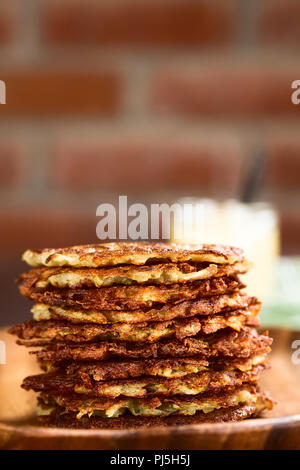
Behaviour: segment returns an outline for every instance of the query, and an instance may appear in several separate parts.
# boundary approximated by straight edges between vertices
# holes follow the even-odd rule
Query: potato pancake
[[[205,263],[197,264],[181,263],[177,264],[169,263],[155,265],[137,266],[121,266],[113,268],[75,268],[71,267],[43,268],[39,268],[33,269],[21,275],[18,280],[22,285],[24,290],[30,288],[47,289],[49,286],[57,288],[97,288],[108,287],[115,285],[158,284],[168,285],[174,283],[184,283],[199,280],[229,276],[237,274],[243,274],[247,272],[249,268],[249,263],[245,261],[242,263],[236,263],[232,265],[220,265]]]
[[[194,300],[189,300],[178,303],[167,304],[150,309],[126,310],[95,310],[75,309],[49,305],[40,303],[33,306],[32,311],[34,320],[41,321],[53,319],[67,320],[73,323],[94,323],[98,324],[117,323],[136,323],[152,321],[165,321],[177,318],[186,318],[198,315],[210,315],[221,314],[239,309],[250,308],[256,311],[260,311],[261,303],[254,297],[250,297],[243,294],[236,293],[236,294],[216,296]]]
[[[259,335],[248,327],[244,327],[239,333],[230,329],[208,335],[199,335],[178,340],[162,340],[158,342],[149,343],[144,343],[105,341],[98,343],[83,343],[74,345],[66,343],[61,344],[57,343],[46,347],[42,350],[32,351],[42,362],[50,362],[53,364],[65,361],[96,361],[109,360],[115,358],[142,359],[155,358],[172,358],[200,356],[209,357],[226,357],[245,358],[254,354],[258,354],[264,351],[270,352],[270,347],[272,340],[267,333]]]
[[[183,284],[174,284],[166,286],[151,286],[147,285],[139,286],[115,286],[99,289],[95,288],[85,289],[60,289],[56,288],[42,289],[20,286],[20,292],[27,298],[42,303],[57,306],[63,306],[72,307],[78,310],[79,308],[101,310],[136,310],[142,308],[150,308],[157,304],[173,303],[185,300],[192,300],[201,297],[209,297],[215,295],[231,294],[240,291],[244,286],[237,277],[225,277]]]
[[[183,377],[189,374],[195,374],[206,370],[224,370],[229,371],[237,369],[243,372],[249,371],[252,367],[263,364],[268,368],[269,364],[266,351],[262,351],[259,355],[253,355],[249,358],[243,359],[233,359],[212,360],[208,361],[201,358],[156,359],[144,360],[132,360],[128,361],[120,360],[99,362],[83,363],[75,362],[63,364],[61,369],[57,368],[58,373],[63,371],[70,375],[76,376],[79,375],[84,380],[92,379],[98,381],[139,377],[146,375],[173,378]],[[51,367],[51,363],[44,364],[44,370],[50,372],[56,369]]]
[[[175,337],[180,339],[200,333],[205,334],[213,333],[221,329],[229,327],[239,331],[245,325],[256,326],[259,324],[258,313],[259,309],[245,309],[231,312],[230,314],[216,315],[204,317],[193,317],[189,319],[172,320],[163,322],[152,322],[136,323],[134,329],[130,323],[116,323],[109,325],[81,324],[73,324],[63,321],[52,321],[52,320],[40,322],[33,321],[16,325],[10,329],[10,333],[16,335],[19,339],[18,344],[30,346],[37,346],[46,344],[53,341],[64,342],[84,342],[114,340],[139,342],[148,341],[152,342],[165,338]]]
[[[89,395],[96,397],[107,397],[111,398],[124,397],[135,397],[139,398],[154,395],[196,395],[206,392],[218,391],[222,389],[232,389],[247,383],[256,383],[265,367],[261,365],[254,367],[247,372],[243,372],[238,370],[224,371],[204,371],[199,373],[187,375],[183,377],[170,379],[162,377],[145,377],[132,379],[98,382],[94,381],[89,377],[78,376],[74,377],[66,374],[47,373],[30,376],[24,379],[22,386],[25,390],[33,390],[37,392],[54,392],[63,396],[70,394]]]
[[[155,262],[167,261],[175,263],[189,261],[198,262],[206,262],[220,264],[233,264],[244,260],[244,255],[241,249],[228,246],[203,244],[195,245],[189,245],[170,243],[124,242],[118,242],[114,243],[104,243],[89,245],[80,245],[71,247],[61,248],[32,249],[26,250],[22,257],[25,262],[34,267],[45,266],[53,267],[58,266],[91,267],[111,266],[125,264],[143,265],[150,261]]]
[[[70,412],[76,413],[76,418],[79,420],[86,416],[90,417],[95,416],[106,418],[116,418],[123,415],[128,412],[135,416],[153,416],[164,417],[175,414],[192,416],[199,411],[208,414],[218,409],[248,404],[246,405],[261,403],[262,408],[272,409],[273,403],[269,398],[258,392],[254,386],[248,385],[235,390],[219,394],[205,394],[198,396],[150,397],[146,397],[141,399],[131,398],[124,398],[114,399],[85,397],[81,398],[67,397],[62,397],[56,394],[50,394],[42,393],[39,399],[39,406],[38,413],[43,415],[50,414],[59,406],[61,413]]]
[[[44,404],[40,404],[38,408],[39,415],[37,420],[44,426],[58,427],[76,429],[127,429],[148,428],[191,425],[199,424],[216,423],[237,422],[249,418],[254,418],[260,415],[263,410],[267,409],[271,409],[271,401],[260,394],[255,403],[248,405],[231,406],[227,408],[221,408],[209,413],[198,411],[193,415],[173,414],[164,417],[150,416],[152,417],[142,416],[137,416],[127,413],[117,418],[108,419],[93,415],[90,417],[76,418],[76,413],[68,412],[62,412],[63,408],[57,407],[48,407]]]

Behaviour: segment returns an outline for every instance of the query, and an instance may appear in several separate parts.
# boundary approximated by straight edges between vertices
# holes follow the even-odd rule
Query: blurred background
[[[27,267],[20,262],[21,252],[28,247],[62,246],[96,241],[96,207],[103,202],[117,203],[119,194],[127,194],[130,202],[172,202],[188,197],[209,199],[212,209],[216,201],[241,200],[261,201],[268,204],[274,225],[268,225],[264,214],[257,219],[251,216],[252,207],[242,206],[244,232],[238,231],[243,240],[246,232],[256,240],[256,258],[276,272],[275,287],[268,295],[263,317],[265,323],[300,326],[299,295],[300,268],[297,256],[300,252],[300,138],[299,127],[300,107],[291,103],[291,83],[300,78],[299,46],[300,40],[300,2],[295,0],[43,0],[0,0],[0,79],[7,83],[6,105],[0,104],[0,213],[1,223],[0,242],[1,262],[0,266],[1,324],[6,325],[29,317],[29,304],[21,298],[13,281]],[[238,223],[226,218],[226,237],[221,224],[213,233],[219,239],[237,239]],[[270,268],[259,277],[259,284],[269,286]],[[264,163],[254,170],[257,153]],[[278,230],[280,234],[280,259],[278,263]],[[255,189],[245,197],[253,182]],[[258,229],[268,226],[264,234]]]

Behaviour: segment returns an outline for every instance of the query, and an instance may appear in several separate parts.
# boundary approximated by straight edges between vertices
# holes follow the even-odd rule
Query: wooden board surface
[[[34,416],[35,394],[21,389],[20,384],[24,377],[39,371],[34,359],[24,347],[16,346],[11,336],[0,330],[0,339],[6,343],[6,365],[0,365],[0,449],[7,449],[153,449],[157,450],[162,449],[300,449],[300,364],[292,363],[292,343],[296,340],[300,340],[300,332],[292,332],[288,330],[271,330],[271,336],[275,338],[271,357],[272,369],[264,372],[262,384],[278,403],[274,410],[266,413],[260,418],[248,420],[239,423],[207,424],[138,430],[73,430],[50,428],[44,428],[36,424]]]

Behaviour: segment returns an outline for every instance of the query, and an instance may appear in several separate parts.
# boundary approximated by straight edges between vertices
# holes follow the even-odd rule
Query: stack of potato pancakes
[[[239,276],[248,270],[249,264],[239,248],[211,245],[182,245],[158,243],[130,243],[123,242],[77,246],[60,249],[26,250],[22,259],[35,268],[19,277],[20,291],[25,297],[36,302],[32,308],[33,320],[13,327],[10,332],[18,336],[18,344],[41,348],[33,350],[44,373],[25,378],[22,387],[39,392],[37,413],[44,424],[69,427],[98,428],[115,428],[209,422],[235,421],[258,415],[262,410],[272,408],[273,402],[266,394],[259,391],[257,385],[261,373],[268,365],[267,355],[272,341],[266,333],[259,335],[255,329],[259,323],[258,316],[261,305],[257,299],[246,294]]]

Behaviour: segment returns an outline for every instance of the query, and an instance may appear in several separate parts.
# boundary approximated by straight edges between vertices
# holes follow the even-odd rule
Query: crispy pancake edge
[[[201,357],[192,357],[165,359],[147,359],[102,361],[86,362],[66,362],[61,364],[39,362],[43,371],[50,372],[65,373],[69,375],[79,375],[83,377],[91,377],[96,381],[127,379],[145,376],[145,375],[156,376],[160,376],[170,378],[180,377],[205,370],[230,370],[237,369],[243,371],[247,371],[254,366],[264,363],[268,368],[270,364],[267,355],[268,350],[266,349],[257,354],[253,354],[247,358],[221,358],[208,361],[208,360]]]
[[[157,303],[172,303],[187,300],[191,300],[201,297],[234,293],[245,287],[237,276],[229,276],[199,281],[195,281],[191,283],[155,286],[151,285],[127,286],[118,286],[83,289],[79,288],[69,289],[55,288],[41,289],[22,284],[18,287],[22,295],[30,300],[55,306],[64,306],[72,308],[118,310],[126,309],[135,310],[141,308],[150,308]]]
[[[210,334],[222,329],[230,327],[238,332],[244,325],[259,326],[259,305],[256,309],[252,308],[233,311],[222,315],[216,315],[201,317],[196,316],[185,319],[177,319],[161,322],[148,322],[132,324],[124,323],[117,323],[101,325],[92,323],[88,324],[75,324],[59,320],[34,321],[24,322],[13,327],[8,332],[18,337],[18,344],[30,347],[46,345],[55,341],[60,342],[69,342],[73,343],[112,340],[117,339],[120,341],[144,341],[148,342],[158,341],[162,339],[175,337],[181,339],[190,336],[194,336],[199,333],[206,334]]]
[[[248,405],[240,407],[234,407],[227,409],[222,409],[206,414],[202,412],[198,412],[193,416],[185,416],[181,415],[169,416],[164,418],[156,417],[141,417],[129,415],[109,419],[105,418],[93,417],[82,420],[77,420],[75,414],[58,415],[54,414],[51,416],[39,416],[38,421],[43,425],[49,427],[55,426],[60,428],[81,429],[117,429],[154,428],[178,426],[214,423],[237,422],[249,418],[258,416],[266,407],[253,405]]]
[[[56,344],[37,351],[31,351],[36,354],[39,360],[53,362],[55,363],[65,361],[95,361],[110,360],[116,358],[138,359],[161,358],[194,357],[192,356],[215,357],[248,357],[255,352],[265,351],[270,352],[270,347],[272,340],[266,331],[263,335],[259,335],[249,327],[245,327],[239,332],[225,330],[210,335],[185,338],[182,340],[164,340],[153,343],[149,343],[107,342],[71,345],[65,344]]]
[[[23,382],[22,387],[26,390],[33,390],[37,392],[53,393],[64,396],[70,394],[87,395],[93,397],[103,397],[114,398],[125,397],[142,398],[150,396],[171,396],[180,394],[190,396],[196,396],[199,394],[217,392],[221,390],[232,390],[245,384],[257,383],[262,372],[265,368],[264,364],[257,366],[253,366],[248,372],[243,372],[238,370],[228,371],[214,371],[208,370],[178,378],[171,378],[147,376],[138,378],[130,379],[113,380],[101,382],[97,382],[89,377],[79,376],[74,377],[67,374],[47,373],[26,377]]]
[[[184,283],[214,278],[231,276],[246,273],[249,269],[250,263],[246,261],[242,263],[236,263],[232,265],[221,265],[202,263],[197,265],[188,263],[178,263],[180,264],[169,263],[154,265],[135,266],[125,265],[117,267],[90,268],[56,267],[50,268],[46,267],[33,269],[21,275],[17,280],[25,289],[54,287],[59,288],[103,288],[115,285],[134,285],[141,286],[146,284],[155,285],[168,285],[176,283]]]
[[[52,249],[47,248],[43,249],[32,249],[26,250],[22,257],[23,261],[27,262],[30,266],[63,266],[90,267],[111,266],[121,264],[133,264],[140,265],[145,263],[150,260],[161,260],[173,262],[195,261],[196,262],[215,262],[219,264],[232,264],[238,261],[243,261],[244,255],[242,250],[234,247],[219,245],[184,245],[172,243],[122,242],[116,243],[106,243],[90,245],[80,245],[71,247]]]

